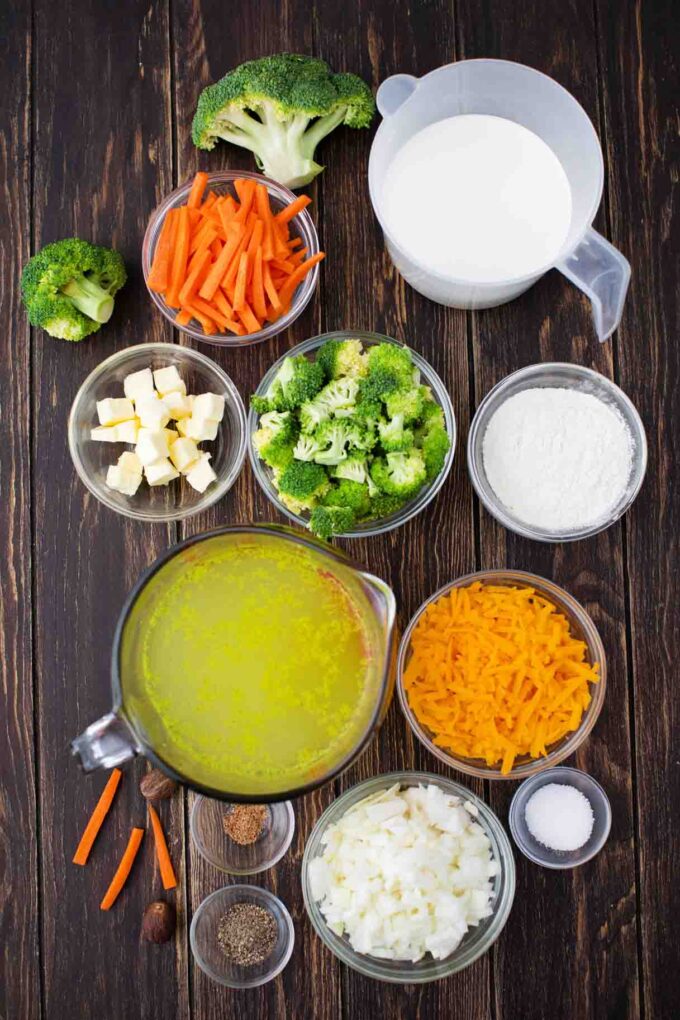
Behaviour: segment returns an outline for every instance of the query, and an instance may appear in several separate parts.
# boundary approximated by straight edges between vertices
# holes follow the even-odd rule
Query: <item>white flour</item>
[[[632,439],[629,429],[618,411],[590,394],[564,388],[535,388],[522,391],[506,400],[492,416],[483,439],[482,448],[484,467],[489,482],[497,497],[515,517],[527,524],[555,532],[581,529],[602,521],[619,501],[626,488],[632,469]]]

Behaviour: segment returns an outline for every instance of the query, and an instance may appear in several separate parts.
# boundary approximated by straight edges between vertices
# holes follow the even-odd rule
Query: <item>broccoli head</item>
[[[293,455],[295,459],[303,461],[313,461],[318,453],[320,453],[322,448],[320,443],[312,436],[308,434],[302,434],[299,438],[297,443],[293,451]]]
[[[421,446],[423,458],[425,462],[428,480],[432,481],[442,470],[451,444],[449,436],[446,430],[442,425],[436,423],[425,431]]]
[[[351,509],[358,518],[365,516],[369,512],[370,502],[370,497],[367,484],[362,483],[348,479],[341,479],[333,483],[322,499],[322,505],[344,507]]]
[[[367,370],[367,360],[363,352],[362,342],[354,338],[346,340],[328,340],[320,347],[316,360],[323,368],[327,378],[333,380],[345,376],[363,376]]]
[[[410,350],[406,347],[399,346],[395,344],[380,343],[370,347],[368,354],[369,377],[374,372],[385,372],[397,377],[399,384],[399,388],[406,389],[413,387],[414,383],[414,367]]]
[[[331,410],[326,401],[322,390],[313,400],[304,401],[299,410],[300,423],[303,432],[308,433],[312,432],[322,423],[327,421],[331,415]]]
[[[411,422],[420,418],[423,406],[423,398],[420,387],[413,387],[390,393],[385,400],[388,418],[393,418],[400,415],[405,422]]]
[[[428,387],[421,387],[421,392],[423,392],[423,403],[419,418],[421,426],[427,428],[437,425],[445,428],[445,420],[443,411],[440,405],[432,399],[431,394]]]
[[[355,482],[364,483],[367,481],[367,476],[366,457],[365,453],[354,453],[338,464],[334,472],[334,476],[338,479],[347,479]]]
[[[383,493],[407,499],[416,494],[426,481],[426,467],[423,455],[420,450],[414,449],[407,453],[401,452],[388,452],[385,458],[376,458],[371,467],[371,476],[373,481]]]
[[[359,382],[351,377],[344,377],[330,381],[320,393],[320,397],[328,407],[333,415],[340,417],[348,417],[353,414],[354,409],[359,389]]]
[[[377,490],[371,495],[369,512],[372,519],[384,518],[390,516],[401,508],[406,501],[403,497],[392,495]]]
[[[329,484],[325,470],[318,464],[297,460],[293,460],[276,478],[277,487],[282,500],[287,505],[285,497],[294,502],[296,506],[302,509],[311,509],[327,491]]]
[[[293,460],[294,452],[294,446],[298,430],[295,422],[289,412],[269,412],[261,416],[259,429],[254,433],[252,439],[254,447],[260,458],[272,468],[284,468]]]
[[[32,324],[41,327],[52,336],[76,342],[95,332],[111,318],[114,305],[114,296],[126,282],[126,272],[122,257],[116,251],[74,238],[69,238],[49,244],[31,258],[24,268],[21,279],[22,296]]]
[[[331,506],[317,506],[312,511],[309,524],[310,531],[327,542],[334,536],[351,530],[356,522],[354,513],[350,508]]]
[[[255,396],[251,398],[251,405],[256,411],[273,410],[279,411],[294,410],[317,394],[324,384],[325,380],[322,368],[315,363],[307,360],[303,354],[298,356],[285,358],[263,397]]]
[[[404,418],[403,414],[398,414],[389,420],[382,419],[378,424],[378,433],[381,445],[386,452],[391,452],[408,451],[414,446],[414,435],[412,429],[404,429]]]
[[[348,456],[346,448],[351,438],[350,430],[345,422],[336,420],[330,420],[321,424],[313,434],[314,439],[318,442],[321,448],[319,453],[315,457],[316,464],[321,465],[333,466],[338,464]]]
[[[192,137],[196,147],[211,150],[220,138],[253,152],[258,167],[268,176],[291,188],[301,188],[324,169],[314,160],[315,150],[320,141],[341,124],[356,128],[368,128],[375,112],[375,103],[370,89],[363,80],[354,74],[333,72],[323,60],[302,55],[284,53],[246,62],[228,73],[217,83],[205,88],[200,95],[192,127]]]

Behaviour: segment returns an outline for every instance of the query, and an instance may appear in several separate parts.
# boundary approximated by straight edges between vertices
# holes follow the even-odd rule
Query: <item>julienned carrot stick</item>
[[[245,301],[238,313],[248,333],[254,333],[260,330],[261,324],[256,317],[247,303]]]
[[[236,224],[231,227],[228,239],[220,254],[212,266],[206,279],[199,292],[201,297],[207,300],[211,300],[215,292],[227,270],[234,252],[238,246],[244,228],[240,224]]]
[[[209,336],[216,332],[216,328],[212,318],[205,316],[203,312],[199,310],[192,304],[187,304],[185,307],[187,312],[200,323],[201,327]]]
[[[187,201],[188,208],[199,208],[208,180],[208,174],[199,170],[195,175]]]
[[[277,213],[275,219],[279,224],[287,223],[311,203],[311,199],[305,195],[301,195],[294,201]]]
[[[284,305],[288,304],[298,284],[302,281],[309,271],[325,257],[324,252],[319,252],[308,259],[295,269],[281,289],[279,293],[280,302]]]
[[[223,291],[218,287],[213,296],[213,302],[225,318],[229,319],[233,317],[233,309],[229,303]]]
[[[157,292],[164,292],[168,285],[170,268],[173,256],[177,217],[176,210],[172,209],[166,215],[156,247],[153,262],[147,283],[151,289]]]
[[[111,807],[123,773],[119,769],[114,768],[90,817],[73,858],[73,863],[82,866],[86,864],[97,835]]]
[[[248,268],[248,254],[245,250],[240,257],[237,273],[234,286],[234,299],[233,306],[236,311],[241,311],[245,303],[245,297]]]
[[[197,254],[193,267],[190,271],[179,293],[179,301],[181,306],[185,306],[200,286],[205,270],[211,259],[211,252],[205,248],[202,252]]]
[[[240,179],[235,182],[235,188],[240,201],[240,208],[236,214],[236,218],[242,222],[246,220],[249,215],[256,189],[256,183],[248,179]]]
[[[179,292],[184,281],[189,250],[190,234],[189,211],[187,206],[179,207],[176,236],[169,285],[166,294],[166,300],[169,306],[175,308],[179,307]]]
[[[175,323],[181,326],[189,324],[193,316],[184,308],[179,311],[175,317]]]
[[[173,868],[161,822],[157,812],[150,802],[148,808],[151,820],[153,831],[157,858],[163,886],[166,891],[177,886],[177,879]]]
[[[108,910],[112,907],[123,888],[132,868],[144,835],[144,829],[138,828],[133,828],[126,848],[117,870],[105,895],[100,905],[100,910]]]
[[[252,281],[252,303],[254,312],[260,320],[264,320],[266,313],[266,306],[263,281],[263,273],[262,252],[259,246],[255,253]]]

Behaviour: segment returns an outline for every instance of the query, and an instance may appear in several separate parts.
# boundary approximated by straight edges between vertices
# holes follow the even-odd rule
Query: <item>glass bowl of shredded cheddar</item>
[[[544,578],[521,571],[485,571],[464,576],[442,588],[421,606],[403,635],[398,658],[397,688],[401,707],[416,736],[440,760],[463,773],[489,779],[524,779],[561,762],[581,745],[594,726],[604,702],[606,671],[604,649],[596,627],[584,608],[564,590]]]

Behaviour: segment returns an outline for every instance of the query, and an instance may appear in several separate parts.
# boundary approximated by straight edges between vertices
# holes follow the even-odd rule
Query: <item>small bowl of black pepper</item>
[[[248,885],[232,885],[216,891],[201,902],[193,918],[190,930],[190,943],[195,960],[204,972],[215,982],[231,988],[249,988],[264,984],[276,977],[285,967],[291,956],[294,944],[294,928],[289,912],[281,901],[266,889]]]
[[[268,804],[232,804],[197,795],[194,802],[190,820],[190,829],[193,842],[201,854],[218,869],[228,874],[239,876],[253,875],[273,867],[289,849],[295,831],[295,819],[290,801]]]

